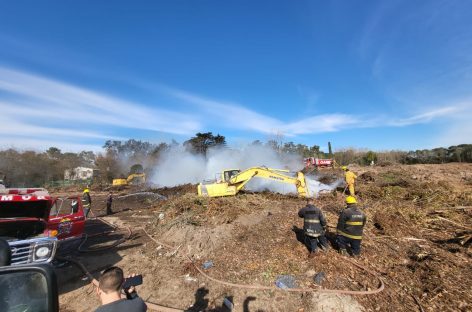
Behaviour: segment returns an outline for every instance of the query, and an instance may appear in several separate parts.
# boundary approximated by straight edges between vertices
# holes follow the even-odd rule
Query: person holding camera
[[[98,282],[97,293],[101,301],[102,305],[95,310],[95,312],[142,312],[147,311],[147,307],[145,303],[137,294],[134,285],[142,284],[142,281],[137,283],[128,283],[127,280],[132,280],[137,276],[134,274],[125,279],[122,268],[116,267],[112,267],[105,270],[101,275]]]

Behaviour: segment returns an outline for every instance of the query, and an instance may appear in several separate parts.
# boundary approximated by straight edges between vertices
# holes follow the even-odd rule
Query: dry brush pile
[[[450,181],[419,179],[409,171],[408,166],[382,168],[359,175],[357,195],[361,206],[368,216],[362,257],[356,261],[378,273],[385,282],[387,288],[377,296],[356,297],[367,311],[400,311],[404,310],[447,311],[467,311],[471,310],[472,294],[468,291],[472,289],[471,250],[472,187],[466,183],[459,185]],[[252,194],[248,193],[226,198],[198,198],[195,193],[195,187],[189,186],[175,190],[165,189],[168,200],[156,202],[152,208],[156,215],[146,226],[150,232],[172,244],[199,244],[198,248],[190,248],[191,255],[201,263],[211,259],[215,265],[207,273],[221,280],[244,284],[273,285],[277,276],[287,274],[294,275],[299,287],[320,288],[311,280],[315,273],[324,272],[326,276],[320,287],[332,289],[368,290],[377,288],[377,280],[361,270],[347,263],[333,248],[328,253],[321,253],[314,259],[306,259],[307,251],[300,241],[298,230],[303,224],[295,212],[304,205],[304,200],[296,197],[267,193]],[[343,205],[344,198],[338,191],[320,196],[315,203],[325,211],[330,227],[329,239],[335,248],[334,233],[338,214]],[[188,265],[183,267],[182,273],[197,273]],[[184,230],[185,236],[176,235]],[[157,218],[162,213],[165,218]]]

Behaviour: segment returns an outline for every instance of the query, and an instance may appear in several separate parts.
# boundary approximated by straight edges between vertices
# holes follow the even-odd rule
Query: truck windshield
[[[51,206],[50,216],[53,217],[63,215],[68,215],[77,213],[79,209],[78,202],[77,198],[58,198],[54,203],[52,207]]]

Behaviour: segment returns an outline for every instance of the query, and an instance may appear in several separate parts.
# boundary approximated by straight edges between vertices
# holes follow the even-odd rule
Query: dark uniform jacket
[[[84,192],[82,195],[82,201],[83,205],[85,208],[89,208],[89,206],[90,206],[92,202],[90,194],[88,192]]]
[[[134,298],[136,299],[123,299],[107,304],[101,306],[94,311],[96,312],[143,312],[147,311],[147,307],[143,300],[139,297]]]
[[[366,217],[364,213],[354,204],[349,204],[346,209],[342,211],[339,217],[337,228],[338,234],[352,239],[362,239],[363,229],[366,222]]]
[[[304,218],[304,230],[307,236],[318,237],[324,234],[324,229],[326,226],[326,220],[321,210],[313,205],[308,205],[302,209],[298,212],[299,218]]]

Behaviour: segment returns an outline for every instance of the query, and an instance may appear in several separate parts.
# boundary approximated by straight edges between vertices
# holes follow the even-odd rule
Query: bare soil
[[[324,211],[330,226],[328,237],[332,245],[328,252],[322,252],[312,259],[307,259],[307,250],[301,242],[302,220],[298,218],[297,211],[306,204],[304,200],[296,197],[270,193],[244,193],[234,197],[220,198],[199,198],[196,194],[196,186],[188,185],[172,188],[153,190],[167,198],[163,199],[147,195],[125,196],[140,191],[136,189],[121,190],[115,195],[114,214],[102,219],[120,227],[115,233],[89,238],[85,247],[105,246],[125,236],[127,226],[134,230],[131,238],[119,246],[102,252],[73,254],[96,275],[107,266],[117,265],[129,272],[141,273],[144,277],[144,284],[138,288],[140,296],[148,301],[188,311],[228,311],[223,305],[224,298],[231,298],[235,311],[420,311],[472,311],[471,237],[472,233],[472,164],[453,163],[440,165],[400,165],[380,167],[352,167],[358,178],[356,190],[360,206],[368,216],[362,248],[362,256],[354,261],[378,274],[385,282],[385,290],[378,294],[367,296],[353,296],[316,293],[317,289],[372,290],[378,288],[378,280],[348,262],[335,251],[335,228],[339,212],[344,205],[344,196],[338,191],[321,195],[315,202]],[[61,311],[93,311],[99,304],[96,294],[77,268],[68,264],[58,269]],[[273,286],[279,275],[294,275],[298,287],[311,288],[314,292],[292,293],[280,290],[250,290],[227,286],[209,280],[197,272],[187,257],[191,257],[199,266],[210,259],[214,265],[204,272],[221,281],[250,285]],[[92,189],[93,210],[96,215],[104,215],[106,192]],[[90,233],[95,233],[110,225],[97,220],[86,229]],[[324,271],[325,277],[320,287],[313,283],[313,275]],[[175,248],[169,249],[156,243],[145,234],[143,228],[159,241]],[[341,172],[334,171],[334,175],[341,176]]]

